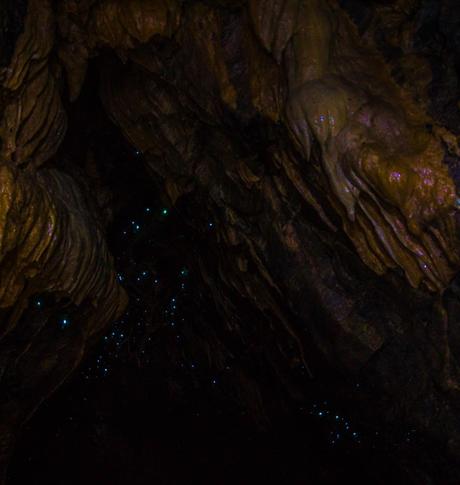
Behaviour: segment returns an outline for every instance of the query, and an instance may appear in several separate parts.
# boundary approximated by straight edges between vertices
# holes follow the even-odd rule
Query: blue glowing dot
[[[151,210],[148,206],[145,210],[145,212],[149,213]]]
[[[212,228],[214,226],[213,222],[209,222],[208,225],[209,228]]]
[[[69,326],[70,324],[70,323],[69,319],[65,318],[63,318],[62,320],[61,318],[60,325],[62,329],[63,329]]]
[[[39,307],[43,306],[42,305],[42,301],[41,300],[37,300],[36,302],[36,306]]]
[[[162,209],[162,212],[161,212],[163,216],[167,216],[169,212],[167,208]]]

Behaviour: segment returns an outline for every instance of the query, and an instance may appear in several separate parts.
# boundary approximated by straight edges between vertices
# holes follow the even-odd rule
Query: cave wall
[[[97,66],[99,95],[109,117],[144,160],[153,183],[170,205],[195,204],[215,228],[215,238],[206,252],[195,257],[203,285],[219,310],[222,327],[237,336],[248,335],[268,361],[277,348],[287,370],[303,366],[314,377],[324,364],[349,378],[359,376],[367,388],[359,405],[386,421],[410,421],[458,459],[458,350],[456,274],[459,262],[456,220],[456,173],[458,160],[455,115],[441,116],[429,55],[421,53],[416,40],[429,2],[374,3],[362,11],[360,3],[310,0],[211,2],[86,0],[55,3],[29,0],[26,15],[20,5],[1,4],[7,13],[0,38],[5,66],[0,70],[2,115],[0,120],[2,197],[0,201],[2,240],[0,265],[2,322],[2,386],[5,390],[4,409],[18,408],[17,416],[0,424],[5,461],[18,429],[30,413],[76,366],[99,333],[121,314],[126,302],[106,246],[104,228],[109,218],[89,180],[98,179],[91,167],[105,164],[90,154],[83,170],[65,138],[78,137],[78,125],[67,122],[87,76],[89,62]],[[34,319],[38,294],[50,299],[39,323]],[[258,316],[252,320],[237,314],[241,301]],[[70,335],[56,340],[50,334],[57,327]],[[204,221],[190,216],[189,225],[197,231]],[[16,391],[8,398],[13,379]]]

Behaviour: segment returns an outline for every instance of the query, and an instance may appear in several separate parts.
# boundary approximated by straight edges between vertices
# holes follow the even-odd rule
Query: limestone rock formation
[[[116,278],[111,257],[106,246],[104,232],[84,185],[57,168],[40,167],[54,156],[65,133],[66,119],[50,55],[54,40],[54,15],[48,2],[29,2],[23,33],[19,36],[10,64],[2,69],[1,94],[3,109],[1,116],[0,208],[0,297],[1,319],[0,342],[1,365],[0,378],[0,466],[2,475],[6,470],[6,462],[21,426],[43,400],[77,367],[90,343],[95,341],[100,332],[121,313],[126,302],[126,297]]]
[[[407,17],[421,2],[391,2],[391,6],[368,6],[370,18],[365,26],[353,16],[357,7],[333,0],[257,0],[239,1],[121,0],[49,1],[29,0],[25,8],[4,1],[6,23],[22,21],[21,33],[5,25],[0,41],[15,48],[1,57],[0,85],[0,242],[1,373],[0,434],[5,460],[20,426],[37,406],[74,368],[102,329],[121,314],[126,298],[117,281],[103,231],[106,221],[75,160],[62,148],[72,103],[77,103],[90,66],[99,74],[99,93],[108,116],[145,160],[153,183],[173,205],[186,198],[211,213],[217,232],[212,254],[197,255],[197,266],[226,326],[236,314],[235,298],[247,302],[276,336],[290,366],[304,365],[313,376],[323,361],[346,376],[360,375],[372,390],[358,407],[371,400],[383,420],[406,420],[422,428],[430,440],[443,443],[454,460],[459,460],[460,423],[456,411],[459,399],[457,289],[453,281],[459,268],[456,173],[460,152],[454,128],[430,106],[430,67],[411,43]],[[76,321],[57,338],[51,322],[65,312]],[[51,297],[50,309],[38,319],[32,307],[37,294]],[[242,319],[234,333],[244,334],[252,322]],[[401,46],[405,52],[401,58],[391,57],[389,47]],[[402,361],[403,372],[392,367],[394,359]],[[397,24],[399,35],[392,37],[389,30]],[[408,76],[416,68],[425,75]],[[394,72],[407,73],[401,81]]]

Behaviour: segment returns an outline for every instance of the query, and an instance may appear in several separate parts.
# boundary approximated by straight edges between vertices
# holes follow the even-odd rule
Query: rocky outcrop
[[[55,21],[50,2],[30,1],[28,5],[28,9],[23,32],[17,40],[12,60],[8,66],[2,69],[1,78],[1,93],[3,113],[1,118],[0,133],[2,144],[0,156],[3,161],[21,165],[39,166],[54,156],[65,134],[66,126],[66,116],[62,105],[59,88],[59,68],[51,59],[51,54],[54,44]]]
[[[6,463],[20,428],[41,402],[77,367],[90,343],[94,343],[101,331],[121,313],[126,302],[126,297],[115,276],[112,259],[107,249],[103,229],[84,185],[58,169],[40,167],[54,156],[65,133],[66,118],[51,59],[54,37],[54,15],[48,2],[33,2],[29,3],[23,34],[19,36],[11,63],[2,72],[1,90],[4,107],[0,120],[0,135],[2,142],[0,161],[0,385],[0,466],[2,475],[6,470]]]

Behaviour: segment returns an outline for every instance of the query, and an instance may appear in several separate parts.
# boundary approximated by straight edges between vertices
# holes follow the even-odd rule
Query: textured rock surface
[[[280,71],[272,64],[272,76],[262,76],[256,67],[245,72],[249,86],[262,78],[268,84],[245,95],[274,90],[276,100],[281,98],[279,79],[287,78],[285,106],[280,107],[279,117],[291,134],[306,164],[316,157],[321,162],[321,172],[330,191],[327,197],[342,219],[344,228],[363,260],[380,275],[390,268],[400,267],[415,288],[423,282],[431,290],[441,290],[448,283],[457,264],[453,219],[456,188],[443,163],[444,152],[438,140],[424,128],[429,120],[391,80],[384,63],[372,51],[359,46],[356,32],[344,15],[323,3],[306,2],[297,10],[294,2],[268,4],[251,2],[251,11],[256,33],[280,65]],[[192,9],[183,29],[191,30],[190,43],[199,54],[203,69],[211,69],[209,83],[214,82],[224,104],[238,114],[238,80],[230,79],[228,62],[223,62],[239,42],[256,42],[248,24],[241,27],[240,38],[225,39],[220,48],[211,42],[200,44],[202,26],[196,27],[198,19],[207,19],[211,26],[206,32],[217,29],[214,36],[224,36],[215,10]],[[135,112],[136,105],[127,108],[128,94],[134,81],[129,81],[116,92],[112,87],[103,88],[104,97],[111,95],[109,110],[136,146],[148,153],[153,142],[152,129],[139,121],[163,108],[165,116],[170,108],[154,99],[148,104],[149,95],[158,97],[161,86],[155,85],[155,93],[147,93],[153,86],[139,87],[139,110]],[[152,72],[151,79],[140,79],[141,83],[155,83],[155,75],[167,80],[165,63],[161,73],[153,64],[155,55],[141,59],[133,52],[133,64],[140,64]],[[254,66],[252,59],[244,59],[246,50],[240,49],[246,66]],[[176,122],[178,143],[180,130],[190,130]],[[313,203],[322,214],[318,204],[309,195],[306,203]],[[303,175],[302,164],[297,170],[299,181]],[[258,100],[250,98],[249,102],[257,109]],[[317,152],[312,154],[312,146],[316,143]],[[177,66],[187,72],[187,66]],[[157,142],[157,149],[161,150],[161,142]],[[208,55],[209,47],[215,51]]]
[[[1,228],[0,271],[1,279],[0,306],[2,310],[2,324],[0,340],[2,397],[0,402],[2,453],[9,455],[12,436],[42,400],[54,390],[80,362],[87,347],[109,323],[119,316],[125,303],[124,293],[119,286],[112,268],[112,262],[106,248],[102,232],[77,184],[68,176],[53,170],[44,170],[37,174],[24,173],[5,164],[1,168]],[[44,305],[50,298],[52,302],[43,314],[33,315],[31,308]],[[8,457],[0,455],[0,461]],[[68,330],[67,326],[77,327]]]
[[[53,156],[64,136],[66,127],[66,118],[59,92],[59,68],[51,61],[51,53],[54,43],[55,22],[50,2],[29,1],[24,29],[17,41],[12,59],[8,67],[1,69],[1,94],[3,112],[0,128],[0,136],[2,140],[1,160],[19,165],[30,165],[39,166]]]
[[[335,197],[349,215],[344,217],[345,228],[364,261],[379,273],[396,266],[401,267],[415,287],[426,277],[428,286],[443,288],[452,274],[447,267],[455,239],[451,228],[455,195],[454,185],[442,163],[444,153],[438,141],[427,133],[424,125],[428,120],[393,83],[383,62],[370,50],[360,45],[353,27],[347,19],[326,2],[301,2],[297,12],[289,12],[290,2],[269,4],[261,2],[252,2],[256,28],[266,48],[272,51],[278,60],[288,66],[287,122],[302,149],[305,160],[310,158],[313,139],[320,144],[322,165]],[[426,224],[434,226],[435,220],[442,226],[432,234],[423,234]],[[279,15],[275,6],[292,21],[287,28],[285,22],[273,20]]]
[[[100,95],[109,116],[145,160],[154,183],[175,204],[184,199],[211,214],[217,235],[207,254],[198,254],[196,264],[226,326],[262,346],[264,330],[253,330],[251,321],[238,314],[236,302],[246,302],[273,333],[289,368],[304,365],[313,375],[324,362],[349,377],[358,375],[370,390],[356,406],[384,421],[411,423],[446,450],[449,459],[460,460],[458,345],[458,289],[453,281],[459,262],[455,214],[458,153],[455,118],[438,116],[430,94],[432,68],[410,39],[422,21],[406,23],[413,13],[422,11],[420,2],[394,2],[384,7],[344,1],[357,27],[337,2],[313,0],[266,0],[205,2],[93,0],[52,3],[29,0],[24,32],[18,39],[9,67],[1,71],[1,196],[0,307],[12,309],[5,313],[5,356],[23,354],[35,335],[20,323],[35,292],[64,296],[81,312],[79,344],[57,344],[70,363],[45,391],[31,391],[36,400],[25,400],[19,418],[5,421],[6,437],[43,396],[78,363],[87,342],[123,307],[123,294],[116,284],[102,234],[93,218],[92,197],[74,175],[60,173],[56,152],[67,128],[63,93],[77,103],[90,60],[98,67]],[[33,354],[37,360],[54,349],[47,334]]]
[[[51,56],[54,40],[54,14],[49,3],[30,1],[28,7],[23,33],[18,37],[10,64],[1,71],[1,96],[3,109],[0,120],[1,153],[0,160],[0,390],[0,471],[5,474],[6,463],[20,427],[36,408],[76,367],[84,355],[87,345],[94,342],[101,331],[121,313],[127,300],[116,278],[111,257],[106,248],[104,233],[93,204],[86,194],[87,190],[69,175],[56,169],[38,168],[54,156],[65,133],[66,119],[58,86],[59,75],[55,74]]]

